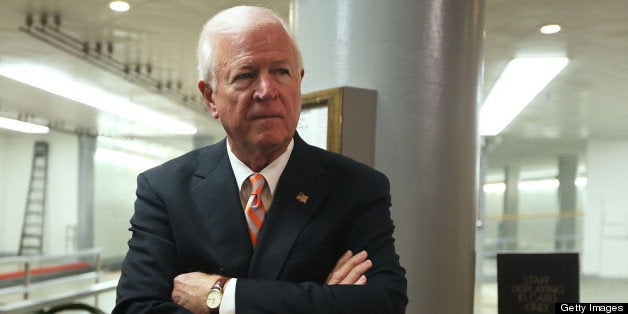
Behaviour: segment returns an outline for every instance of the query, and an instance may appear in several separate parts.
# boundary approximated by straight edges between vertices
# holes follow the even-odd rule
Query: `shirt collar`
[[[279,179],[288,161],[294,146],[294,139],[292,139],[285,152],[280,155],[279,157],[259,172],[264,176],[268,187],[272,195],[274,195]],[[228,139],[226,142],[228,155],[230,162],[232,168],[239,188],[241,188],[244,181],[251,175],[256,173],[238,159],[232,151]]]

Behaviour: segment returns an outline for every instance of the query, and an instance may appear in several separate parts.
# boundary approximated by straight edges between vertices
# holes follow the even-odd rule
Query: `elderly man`
[[[226,139],[208,147],[193,151],[139,175],[135,211],[131,221],[132,235],[118,288],[117,303],[114,313],[379,313],[403,313],[407,302],[405,273],[395,252],[390,207],[389,182],[383,174],[352,160],[308,145],[295,133],[301,105],[300,85],[304,73],[298,48],[285,23],[272,11],[257,7],[236,7],[221,12],[207,22],[200,36],[198,57],[200,76],[198,86],[213,117],[219,119],[227,134]]]

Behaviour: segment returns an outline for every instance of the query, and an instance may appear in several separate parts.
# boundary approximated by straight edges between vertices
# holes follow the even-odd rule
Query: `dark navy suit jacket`
[[[225,140],[211,146],[193,151],[139,175],[134,215],[131,220],[132,235],[117,291],[117,304],[113,313],[189,313],[171,301],[174,277],[182,273],[197,271],[220,274],[238,279],[236,287],[236,313],[403,313],[407,304],[405,270],[401,267],[394,247],[393,226],[389,209],[391,204],[388,179],[381,173],[348,158],[308,145],[296,134],[294,149],[278,183],[272,205],[265,220],[257,248],[252,248],[235,178],[227,155]],[[349,249],[355,253],[366,249],[374,266],[366,274],[369,283],[365,286],[325,285],[324,281],[341,255]]]

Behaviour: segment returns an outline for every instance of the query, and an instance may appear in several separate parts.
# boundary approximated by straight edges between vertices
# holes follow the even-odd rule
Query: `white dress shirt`
[[[262,201],[267,212],[270,209],[277,185],[280,177],[288,161],[294,146],[294,140],[291,140],[285,152],[258,173],[263,175],[266,181],[265,185],[262,192]],[[232,151],[227,139],[227,149],[229,160],[235,176],[237,184],[240,188],[240,197],[243,211],[245,207],[251,192],[251,186],[248,177],[256,173],[238,159]],[[235,314],[235,302],[236,278],[231,278],[226,284],[224,290],[219,312],[222,314]]]

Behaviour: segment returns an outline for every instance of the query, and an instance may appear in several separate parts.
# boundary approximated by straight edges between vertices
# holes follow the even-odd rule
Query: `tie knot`
[[[265,180],[262,174],[256,173],[249,177],[249,180],[252,188],[251,189],[251,194],[254,195],[260,195],[265,183]]]

